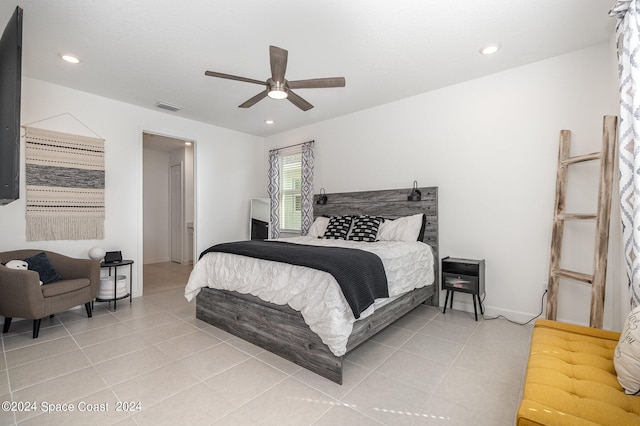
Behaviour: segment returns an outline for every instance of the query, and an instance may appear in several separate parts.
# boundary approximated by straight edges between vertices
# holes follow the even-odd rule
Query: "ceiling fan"
[[[292,89],[345,87],[345,77],[319,78],[303,80],[289,81],[284,78],[286,70],[288,55],[287,50],[270,45],[269,50],[270,55],[271,77],[265,81],[261,81],[253,79],[210,71],[206,71],[204,75],[215,77],[252,83],[266,86],[265,90],[241,104],[239,108],[247,108],[252,106],[264,98],[268,96],[274,99],[282,99],[286,98],[299,108],[304,111],[310,110],[314,106],[291,90]]]

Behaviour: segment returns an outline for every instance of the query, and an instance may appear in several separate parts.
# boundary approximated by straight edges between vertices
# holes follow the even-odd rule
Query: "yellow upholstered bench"
[[[613,360],[620,333],[545,320],[537,320],[532,335],[531,345],[523,392],[523,398],[516,417],[516,426],[541,425],[640,425],[640,396],[627,395],[618,382]]]

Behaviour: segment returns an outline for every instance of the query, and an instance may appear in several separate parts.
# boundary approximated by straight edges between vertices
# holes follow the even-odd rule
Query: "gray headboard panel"
[[[314,216],[323,216],[354,215],[358,214],[375,215],[393,219],[414,214],[424,213],[426,217],[426,223],[423,241],[431,246],[434,254],[435,270],[436,296],[434,300],[436,307],[438,302],[439,274],[438,215],[438,187],[420,187],[421,195],[421,201],[408,201],[407,197],[413,188],[356,192],[340,193],[326,193],[327,201],[325,205],[317,204],[318,194],[314,194]]]

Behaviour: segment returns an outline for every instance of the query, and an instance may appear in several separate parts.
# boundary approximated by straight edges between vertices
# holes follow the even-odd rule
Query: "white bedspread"
[[[310,329],[317,334],[336,356],[345,355],[348,338],[356,320],[336,280],[329,273],[305,267],[291,265],[225,253],[208,253],[195,264],[185,290],[185,297],[190,301],[205,287],[235,291],[241,293],[249,293],[271,303],[288,306],[300,312]],[[281,240],[292,243],[325,246],[350,247],[368,251],[381,257],[387,277],[390,298],[433,283],[434,279],[434,262],[431,249],[427,244],[420,242],[379,241],[375,243],[321,239],[306,237],[295,237]],[[389,299],[377,299],[375,304],[361,314],[362,319],[374,313],[375,307]]]

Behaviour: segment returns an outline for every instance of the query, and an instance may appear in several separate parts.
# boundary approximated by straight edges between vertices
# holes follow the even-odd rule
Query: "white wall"
[[[630,309],[630,292],[627,283],[628,283],[625,272],[626,264],[624,253],[624,245],[622,235],[620,202],[618,177],[619,171],[616,157],[616,165],[614,169],[615,174],[614,179],[614,188],[612,200],[612,228],[610,248],[610,260],[608,268],[614,273],[612,281],[608,281],[608,289],[611,289],[610,295],[614,306],[621,308],[612,310],[612,321],[616,330],[622,330]],[[615,31],[614,31],[609,42],[610,59],[609,60],[612,65],[610,74],[611,84],[616,93],[612,100],[613,104],[612,108],[619,114],[620,106],[617,48],[616,44],[617,40]]]
[[[600,150],[603,114],[616,114],[616,92],[611,76],[613,64],[610,44],[605,43],[583,50],[456,85],[328,121],[279,134],[266,139],[265,150],[315,139],[315,191],[324,186],[327,193],[378,189],[409,188],[416,179],[420,186],[439,186],[440,256],[486,258],[486,306],[488,315],[504,314],[515,320],[526,320],[538,313],[547,281],[559,134],[560,129],[571,129],[574,136],[574,154]],[[561,295],[560,319],[578,323],[588,323],[589,304],[583,306],[585,289],[571,289],[571,293],[580,293],[578,302]],[[589,174],[581,173],[569,185],[578,185],[576,193],[581,194],[589,191],[582,181]],[[457,296],[458,308],[472,310],[471,297]],[[604,325],[611,327],[611,302],[609,297]],[[573,243],[572,248],[581,249],[580,243]],[[584,203],[581,196],[576,204]]]
[[[106,192],[105,197],[106,207],[105,240],[27,242],[25,236],[24,142],[22,143],[21,174],[21,199],[0,208],[0,251],[22,248],[40,248],[57,251],[71,256],[86,257],[90,247],[101,246],[108,250],[121,249],[124,257],[134,260],[134,297],[142,294],[141,282],[143,257],[142,236],[142,135],[144,131],[166,135],[177,135],[182,138],[196,141],[195,156],[195,234],[198,253],[215,243],[247,238],[247,225],[249,218],[248,199],[264,195],[265,160],[263,154],[263,140],[257,137],[181,118],[175,115],[138,107],[56,85],[23,77],[21,122],[25,124],[38,121],[37,126],[48,129],[93,136],[97,134],[105,139]]]
[[[170,233],[169,210],[169,176],[170,156],[168,152],[149,149],[143,149],[143,165],[144,169],[143,180],[143,263],[170,262]]]

